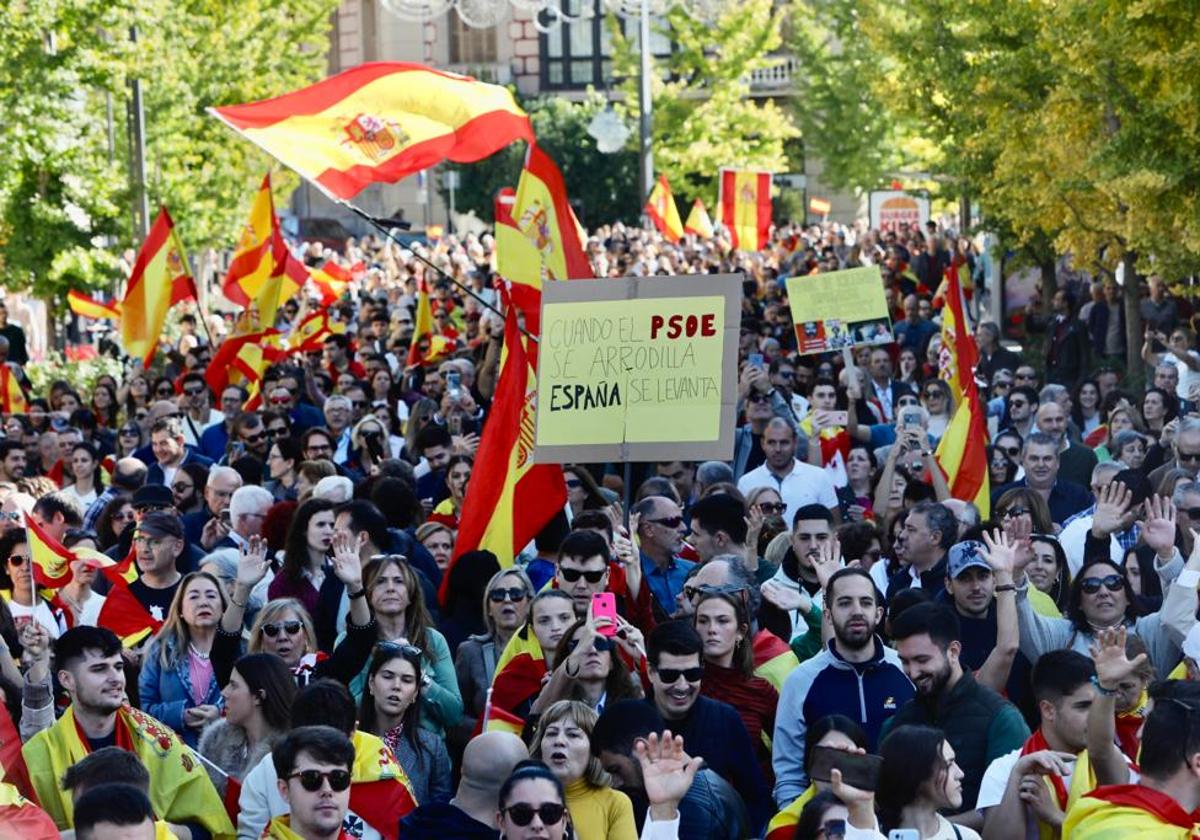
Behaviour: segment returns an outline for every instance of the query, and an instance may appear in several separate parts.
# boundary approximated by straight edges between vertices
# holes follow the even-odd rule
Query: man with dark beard
[[[909,724],[931,726],[943,730],[963,772],[963,812],[951,820],[978,830],[982,829],[982,818],[974,808],[983,775],[992,760],[1022,747],[1030,732],[1019,711],[994,691],[978,683],[960,662],[961,633],[956,612],[941,604],[926,603],[913,606],[891,619],[892,635],[905,672],[916,688],[917,696],[904,705],[888,722],[883,734],[897,726]]]
[[[777,712],[772,751],[772,763],[776,778],[774,794],[777,805],[783,809],[806,790],[808,782],[805,772],[805,734],[809,725],[830,714],[842,714],[860,723],[869,735],[869,749],[874,752],[883,724],[914,695],[914,688],[904,673],[895,651],[886,647],[874,631],[882,616],[880,597],[867,571],[851,566],[833,573],[825,587],[825,602],[835,635],[824,650],[801,664],[786,678]]]

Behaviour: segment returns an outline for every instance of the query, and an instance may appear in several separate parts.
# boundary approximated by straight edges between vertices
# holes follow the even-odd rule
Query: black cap
[[[136,509],[140,507],[172,507],[174,503],[173,495],[170,489],[164,485],[158,484],[146,484],[136,490],[132,498],[132,506]]]
[[[183,539],[185,534],[181,519],[176,513],[165,511],[157,511],[146,514],[137,526],[137,533],[153,538],[172,537]]]

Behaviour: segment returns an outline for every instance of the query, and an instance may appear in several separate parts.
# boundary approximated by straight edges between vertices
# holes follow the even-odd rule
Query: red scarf
[[[115,715],[114,724],[115,745],[120,749],[136,753],[132,737],[119,713]],[[92,746],[89,738],[80,725],[77,717],[71,716],[81,742],[91,753]]]
[[[1140,728],[1144,722],[1144,718],[1139,709],[1133,712],[1117,714],[1115,718],[1115,731],[1118,744],[1121,750],[1130,760],[1136,762],[1140,745],[1138,734]]]
[[[1020,755],[1025,756],[1037,751],[1052,750],[1039,727],[1026,741],[1022,748]],[[1047,776],[1055,792],[1060,807],[1065,813],[1068,803],[1068,791],[1062,777],[1056,774],[1052,774]]]
[[[1139,809],[1151,814],[1167,824],[1191,830],[1195,825],[1193,817],[1188,813],[1170,796],[1142,785],[1124,785],[1100,786],[1087,796],[1117,805]]]

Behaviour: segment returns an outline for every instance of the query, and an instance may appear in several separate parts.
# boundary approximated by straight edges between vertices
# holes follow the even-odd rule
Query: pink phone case
[[[609,592],[601,592],[593,595],[592,606],[593,619],[608,618],[611,623],[598,626],[596,632],[602,636],[611,637],[616,635],[617,629],[617,615],[615,595]]]

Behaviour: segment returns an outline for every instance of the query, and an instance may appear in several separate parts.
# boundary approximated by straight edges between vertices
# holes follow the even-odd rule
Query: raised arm
[[[220,628],[223,633],[240,637],[242,633],[246,606],[252,590],[263,579],[270,564],[267,557],[268,553],[266,539],[254,535],[241,549],[233,592],[230,597],[228,606],[222,616]]]
[[[1115,712],[1115,698],[1120,681],[1130,678],[1146,658],[1146,654],[1139,654],[1132,662],[1126,658],[1126,629],[1122,628],[1099,631],[1090,650],[1096,669],[1096,695],[1089,712],[1086,731],[1088,757],[1098,785],[1127,784],[1130,776],[1128,764],[1116,743]]]
[[[986,548],[984,555],[993,571],[996,589],[995,596],[996,603],[997,635],[995,647],[975,675],[977,681],[991,688],[998,693],[1004,694],[1020,641],[1016,602],[1016,587],[1013,581],[1013,573],[1017,555],[1016,546],[1002,530],[996,529],[990,534],[984,533],[983,538]]]

